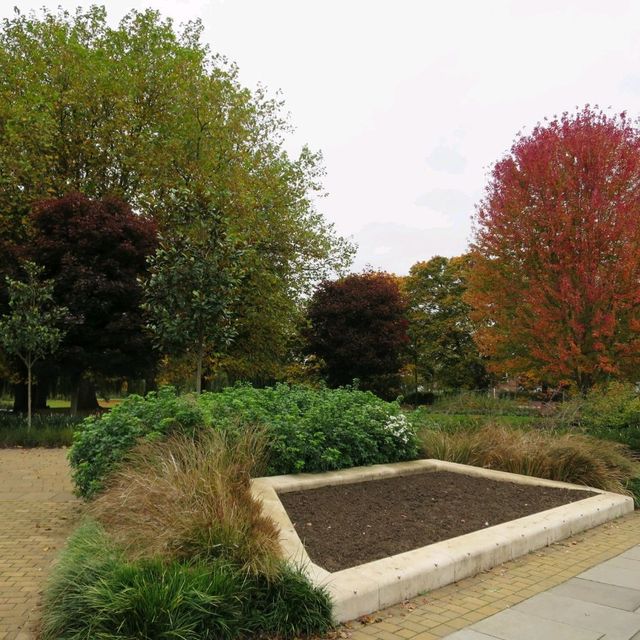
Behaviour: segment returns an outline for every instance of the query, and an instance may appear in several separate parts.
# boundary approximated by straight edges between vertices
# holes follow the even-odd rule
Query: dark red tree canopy
[[[333,386],[351,384],[356,377],[366,389],[375,377],[397,374],[402,365],[403,350],[408,342],[405,306],[396,278],[390,274],[379,272],[366,272],[349,276],[335,281],[325,281],[317,289],[309,305],[308,314],[310,325],[307,335],[309,351],[324,360],[329,384]]]
[[[69,307],[72,322],[62,348],[56,357],[72,376],[88,371],[107,376],[135,375],[143,372],[153,358],[151,345],[143,329],[143,320],[140,308],[141,290],[137,278],[146,271],[146,258],[156,247],[156,228],[153,222],[136,214],[121,200],[109,198],[94,201],[78,193],[61,198],[41,202],[34,207],[31,218],[33,236],[29,251],[33,259],[45,268],[45,276],[54,280],[55,303]]]

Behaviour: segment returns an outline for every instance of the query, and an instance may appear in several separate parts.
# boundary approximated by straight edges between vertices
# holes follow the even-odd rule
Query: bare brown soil
[[[332,572],[400,553],[596,495],[590,492],[510,483],[440,471],[280,494],[280,498],[313,562]]]

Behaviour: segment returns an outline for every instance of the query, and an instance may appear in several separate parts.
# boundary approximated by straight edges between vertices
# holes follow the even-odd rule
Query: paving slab
[[[640,590],[640,571],[629,568],[618,566],[616,562],[607,561],[580,574],[579,577],[585,579],[632,589]]]
[[[448,640],[495,640],[495,636],[490,636],[472,629],[466,628],[468,629],[463,629],[452,634],[447,636]]]
[[[546,619],[511,609],[492,616],[474,625],[472,629],[503,640],[539,640],[543,638],[557,640],[600,640],[604,634],[600,631],[581,628],[571,625]]]
[[[632,571],[640,573],[640,559],[632,558],[628,556],[620,556],[611,559],[608,563],[607,562],[608,566],[624,568]]]
[[[637,547],[635,547],[623,553],[622,553],[620,557],[629,558],[635,560],[640,560],[640,545]]]
[[[576,599],[632,612],[640,608],[640,590],[631,589],[580,578],[574,578],[548,591],[551,593]]]
[[[515,606],[512,610],[580,628],[613,635],[628,640],[635,634],[640,631],[640,616],[630,612],[607,606],[546,592],[533,597]]]

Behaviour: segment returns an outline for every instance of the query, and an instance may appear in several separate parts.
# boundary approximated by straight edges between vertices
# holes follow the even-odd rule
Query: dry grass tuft
[[[200,559],[224,557],[252,572],[269,576],[277,573],[281,554],[278,539],[279,532],[274,522],[263,515],[261,504],[251,496],[250,479],[263,465],[265,449],[265,434],[255,428],[234,436],[210,428],[195,439],[180,435],[164,441],[141,444],[130,456],[126,465],[112,477],[106,490],[90,507],[90,514],[102,523],[113,539],[123,547],[130,559],[157,557],[177,559]]]
[[[488,425],[478,430],[449,432],[427,429],[420,434],[423,453],[427,457],[583,485],[619,493],[629,493],[625,488],[629,480],[640,475],[640,465],[629,457],[625,446],[579,434],[557,434],[542,430],[523,431],[496,425]]]

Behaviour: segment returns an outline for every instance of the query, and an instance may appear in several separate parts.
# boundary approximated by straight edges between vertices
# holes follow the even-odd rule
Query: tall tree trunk
[[[47,407],[47,401],[49,389],[49,378],[42,378],[38,373],[37,378],[37,382],[34,383],[32,374],[32,410],[45,410]],[[25,382],[20,382],[13,385],[14,402],[13,405],[13,413],[18,414],[18,413],[25,414],[28,412],[28,384]]]
[[[24,382],[20,382],[13,385],[14,397],[13,412],[16,414],[22,414],[26,413],[27,409],[27,386]]]
[[[204,355],[203,350],[200,350],[197,357],[196,376],[196,391],[197,395],[201,395],[202,385],[202,364]]]
[[[81,375],[73,389],[71,401],[71,415],[76,416],[82,414],[97,412],[99,408],[94,383],[82,376]]]
[[[148,393],[153,391],[157,391],[158,387],[156,377],[156,371],[155,367],[150,367],[145,373],[144,382],[145,380],[145,389],[144,396]]]
[[[27,364],[28,376],[28,431],[30,431],[32,422],[32,363],[30,360]]]

